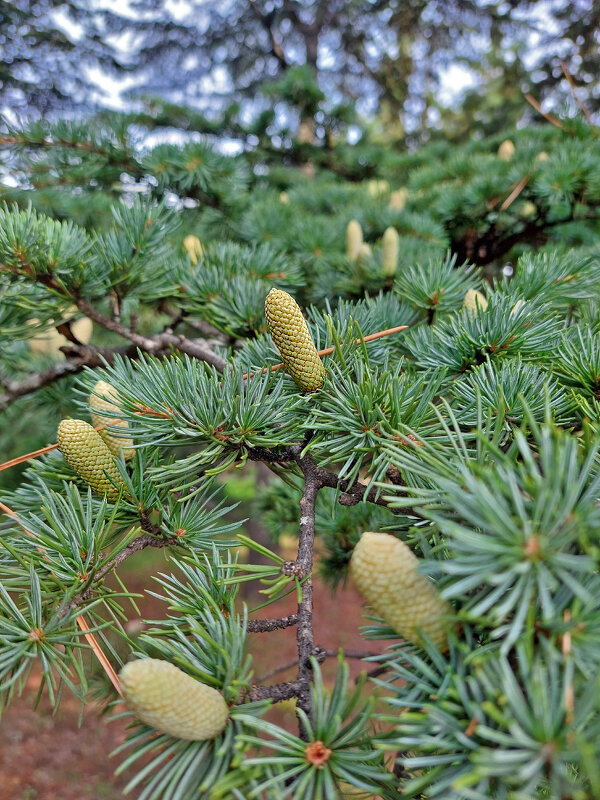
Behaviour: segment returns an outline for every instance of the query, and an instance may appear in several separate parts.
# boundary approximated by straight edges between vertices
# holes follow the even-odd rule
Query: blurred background
[[[533,113],[522,100],[528,91],[549,111],[566,110],[575,103],[563,65],[576,77],[582,100],[593,113],[600,103],[599,0],[341,0],[253,0],[1,0],[0,5],[0,107],[8,117],[85,115],[100,109],[122,109],[160,128],[199,132],[230,141],[230,147],[290,149],[293,138],[313,138],[324,145],[332,136],[356,140],[368,130],[399,146],[412,146],[439,136],[456,140],[487,134],[512,123],[525,124]]]
[[[224,154],[244,154],[244,186],[254,187],[267,172],[273,188],[286,190],[291,169],[308,176],[316,169],[330,170],[347,181],[371,181],[386,173],[380,152],[396,153],[399,175],[402,156],[428,144],[430,159],[437,142],[446,156],[452,147],[526,126],[544,116],[596,115],[600,109],[600,0],[391,0],[274,0],[70,0],[0,0],[0,200],[28,203],[57,218],[72,218],[88,228],[110,222],[110,204],[140,190],[170,153],[156,146],[207,141]],[[54,717],[43,699],[37,712],[32,709],[37,687],[34,673],[26,698],[11,705],[0,726],[0,799],[5,800],[116,800],[125,781],[114,777],[109,752],[123,740],[123,726],[98,717],[98,706],[87,707],[83,719],[76,701],[67,696]],[[100,150],[95,180],[102,189],[76,204],[77,188],[68,194],[57,193],[58,182],[72,179],[73,188],[86,183],[72,152],[58,173],[31,136],[26,168],[12,150],[15,126],[39,124],[38,143],[49,126],[63,121],[101,127],[104,120],[112,138],[99,140],[116,157],[103,161]],[[76,413],[70,379],[20,399],[0,414],[0,462],[54,441],[57,418]],[[268,476],[254,468],[227,478],[228,498],[241,504],[240,516],[262,520],[245,525],[251,537],[293,549],[297,519],[276,496],[269,499]],[[316,603],[320,610],[317,641],[364,651],[358,631],[362,602],[351,589],[332,597],[331,589],[319,582]],[[128,561],[123,576],[131,590],[143,592],[150,584],[150,575],[167,567],[163,553],[153,552]],[[281,662],[294,661],[295,643],[287,630],[269,641]],[[17,486],[24,466],[0,472],[0,490]],[[256,641],[256,674],[265,675],[271,662]],[[189,208],[210,203],[210,195],[189,191]],[[147,595],[140,608],[148,617],[163,612]],[[290,613],[295,605],[291,596],[269,615]],[[136,163],[126,160],[133,151],[141,155]],[[293,718],[292,706],[279,712]],[[112,344],[99,333],[98,344]],[[216,213],[203,224],[215,225]]]

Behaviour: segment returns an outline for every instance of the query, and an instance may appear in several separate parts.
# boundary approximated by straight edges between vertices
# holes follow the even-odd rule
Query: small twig
[[[287,616],[279,618],[249,620],[247,624],[247,631],[253,633],[258,633],[269,632],[286,628],[296,624],[298,618],[297,614],[291,614]]]
[[[255,701],[265,699],[272,699],[277,702],[298,697],[303,690],[303,685],[301,681],[296,680],[270,686],[254,686],[244,695],[244,700]]]
[[[524,96],[528,103],[542,116],[549,122],[562,130],[566,130],[566,126],[558,119],[554,116],[550,114],[543,111],[540,104],[533,96],[528,93],[524,93]]]
[[[593,118],[590,111],[584,101],[579,98],[576,92],[577,88],[572,75],[565,61],[561,59],[560,62],[561,67],[566,79],[570,86],[572,95],[590,125],[594,126]]]
[[[500,211],[506,211],[514,201],[521,193],[526,186],[529,181],[531,176],[526,175],[519,181],[513,190],[500,206]]]

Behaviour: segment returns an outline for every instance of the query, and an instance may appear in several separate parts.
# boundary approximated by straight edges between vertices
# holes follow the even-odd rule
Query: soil
[[[39,682],[39,673],[34,670],[22,696],[13,700],[0,722],[0,800],[118,800],[128,779],[127,775],[116,777],[113,772],[119,762],[109,754],[124,740],[126,721],[109,721],[110,715],[100,716],[103,707],[93,701],[82,710],[78,701],[66,692],[55,715],[45,696],[35,711],[33,707]],[[317,578],[315,588],[315,642],[324,649],[380,652],[385,644],[381,642],[366,642],[357,630],[362,622],[362,600],[353,588],[339,588],[335,594]],[[267,634],[250,634],[249,639],[254,658],[255,677],[260,678],[275,667],[293,661],[296,656],[295,627]],[[153,564],[146,559],[141,570],[130,559],[127,564],[127,585],[131,590],[143,592],[151,583],[149,576],[165,568],[164,560]],[[296,726],[292,702],[279,705],[269,715],[271,719],[295,732]],[[291,594],[275,605],[262,610],[253,616],[280,616],[295,612],[295,594]],[[143,617],[156,618],[164,614],[163,602],[146,594],[137,602]],[[276,683],[294,677],[294,666],[264,681]],[[322,668],[329,682],[335,672],[335,658],[328,658]],[[366,667],[359,660],[349,661],[353,678]]]

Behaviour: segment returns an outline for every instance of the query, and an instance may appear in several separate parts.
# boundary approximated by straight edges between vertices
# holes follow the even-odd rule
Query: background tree
[[[550,4],[540,1],[483,3],[478,0],[387,2],[283,2],[190,0],[176,8],[149,0],[137,0],[115,11],[74,1],[65,3],[22,1],[0,5],[0,18],[5,41],[0,90],[0,102],[23,113],[42,112],[74,105],[96,107],[103,105],[107,86],[98,87],[97,74],[100,69],[123,83],[126,102],[141,110],[140,99],[171,104],[160,112],[163,117],[174,113],[174,105],[192,107],[191,113],[177,115],[178,124],[207,133],[234,131],[236,136],[295,136],[304,119],[304,137],[324,143],[339,125],[339,111],[343,108],[342,122],[348,122],[347,109],[351,107],[364,117],[379,113],[388,129],[393,123],[396,141],[425,138],[449,116],[448,108],[463,107],[457,98],[440,100],[444,72],[451,64],[462,66],[475,88],[466,94],[459,130],[490,130],[524,115],[519,93],[531,90],[539,101],[551,98],[556,109],[572,98],[568,80],[562,74],[560,60],[564,60],[592,114],[597,109],[598,5],[590,0]],[[278,105],[273,110],[273,93],[261,94],[260,88],[276,82]],[[315,90],[327,101],[315,103]]]

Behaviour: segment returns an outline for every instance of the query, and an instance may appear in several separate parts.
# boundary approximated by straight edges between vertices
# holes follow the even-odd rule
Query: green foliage
[[[435,142],[414,153],[388,150],[369,137],[355,146],[332,146],[327,170],[316,157],[313,174],[258,151],[230,158],[203,140],[139,147],[128,119],[107,115],[88,124],[45,122],[11,132],[17,187],[1,186],[6,202],[0,210],[0,448],[7,459],[53,442],[60,417],[90,418],[90,393],[99,378],[113,385],[118,409],[103,418],[126,422],[136,451],[130,460],[116,459],[125,487],[113,503],[93,492],[55,450],[32,460],[19,477],[3,483],[2,506],[13,510],[0,521],[0,691],[4,705],[23,688],[34,663],[55,706],[64,687],[85,699],[83,616],[116,671],[131,654],[163,659],[221,692],[231,711],[225,729],[214,741],[184,742],[134,721],[119,753],[132,790],[145,800],[328,798],[364,796],[511,800],[598,796],[600,636],[599,568],[600,294],[599,162],[595,130],[576,121],[509,132],[516,151],[509,162],[497,158],[502,132],[455,148]],[[331,689],[320,671],[329,643],[313,641],[311,589],[317,570],[334,589],[345,581],[353,547],[364,530],[388,532],[407,543],[452,609],[446,652],[409,645],[373,615],[362,632],[379,655],[367,656],[372,672],[350,692],[343,653]],[[273,285],[291,293],[306,310],[307,324],[327,370],[322,388],[304,395],[286,373],[264,322],[264,300]],[[171,565],[149,592],[163,599],[165,611],[133,639],[126,624],[137,599],[119,574],[121,562],[148,546],[169,549]],[[248,653],[248,636],[294,626],[300,655],[295,680],[260,686]],[[255,584],[261,608],[292,592],[298,601],[297,617],[251,619],[240,589]],[[345,254],[345,228],[351,219],[359,220],[372,253],[354,264]],[[381,269],[381,236],[390,225],[400,236],[398,272],[388,279]],[[296,700],[299,735],[265,716],[271,701]],[[290,561],[260,538],[262,525],[273,538],[298,536],[298,556]],[[486,294],[487,307],[463,308],[465,294],[474,288]],[[90,343],[77,338],[79,318],[94,321]],[[307,77],[302,71],[275,89],[294,93]],[[196,264],[182,242],[189,235],[202,238]],[[38,333],[55,336],[55,345],[35,351]],[[402,326],[407,329],[364,342],[362,338]],[[265,464],[248,479],[248,460]],[[226,488],[233,475],[241,475],[236,491]],[[117,700],[107,683],[104,699]]]

